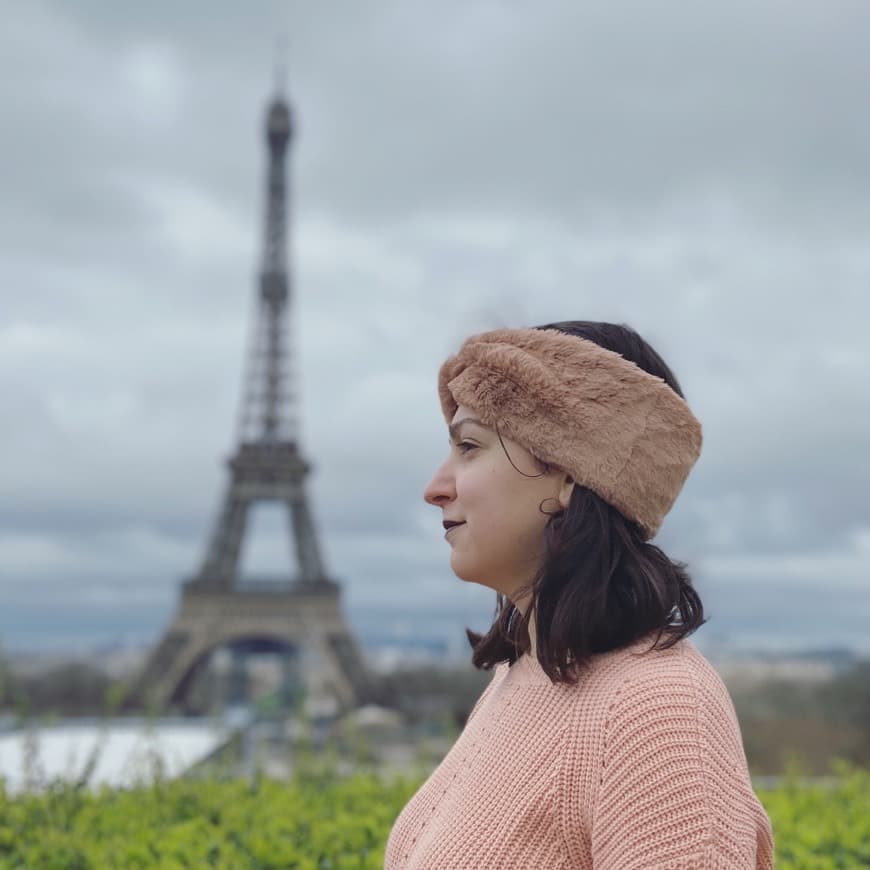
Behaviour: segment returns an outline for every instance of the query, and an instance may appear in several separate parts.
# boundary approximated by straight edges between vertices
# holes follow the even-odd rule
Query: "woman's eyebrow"
[[[491,427],[487,426],[477,419],[471,418],[463,418],[463,419],[448,426],[448,430],[451,440],[456,440],[459,436],[459,431],[464,424],[472,424],[486,430],[490,430]]]

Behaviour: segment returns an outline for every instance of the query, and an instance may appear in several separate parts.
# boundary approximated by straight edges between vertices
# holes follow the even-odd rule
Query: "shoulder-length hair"
[[[529,620],[534,614],[537,660],[552,682],[576,683],[580,672],[592,655],[619,649],[656,632],[652,648],[667,649],[705,624],[702,601],[693,587],[686,563],[672,561],[659,547],[645,540],[641,528],[589,489],[576,483],[567,509],[550,513],[545,529],[546,553],[541,567],[529,585],[517,597],[521,601],[530,592],[529,603],[523,612],[498,592],[493,624],[485,635],[465,628],[472,650],[472,665],[485,671],[506,660],[512,663],[530,649]],[[554,329],[595,342],[664,380],[679,396],[684,396],[675,376],[654,349],[627,325],[588,321],[566,321],[535,327],[541,329]]]

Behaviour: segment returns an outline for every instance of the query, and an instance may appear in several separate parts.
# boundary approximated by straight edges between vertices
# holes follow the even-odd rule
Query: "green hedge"
[[[348,777],[302,775],[287,783],[258,776],[252,782],[181,779],[128,790],[102,789],[96,793],[69,785],[54,785],[42,793],[10,797],[0,790],[0,867],[81,870],[85,868],[168,868],[208,867],[231,868],[382,868],[385,843],[396,814],[419,785],[419,778],[383,780],[369,772]]]
[[[370,771],[341,778],[326,768],[301,769],[290,783],[255,777],[252,782],[215,778],[200,780],[183,779],[125,790],[104,789],[95,793],[82,786],[55,784],[43,792],[12,797],[0,787],[0,867],[76,870],[87,868],[306,868],[383,868],[384,848],[393,820],[423,780],[420,772],[411,777],[382,778]],[[829,788],[803,786],[792,776],[776,789],[757,792],[774,824],[778,868],[853,868],[870,866],[870,772],[840,762],[836,767],[839,784]]]
[[[791,770],[778,788],[770,790],[759,789],[757,793],[769,815],[774,829],[777,869],[812,870],[853,870],[870,867],[870,771],[840,759],[831,764],[837,784],[829,786],[808,786],[799,779],[799,769]]]

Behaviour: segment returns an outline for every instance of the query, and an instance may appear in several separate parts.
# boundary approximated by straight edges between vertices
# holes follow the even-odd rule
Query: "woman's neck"
[[[530,648],[528,654],[537,660],[536,639],[534,613],[533,613],[528,625],[527,630],[530,642]],[[527,601],[523,600],[515,603],[515,606],[521,615],[525,616]]]

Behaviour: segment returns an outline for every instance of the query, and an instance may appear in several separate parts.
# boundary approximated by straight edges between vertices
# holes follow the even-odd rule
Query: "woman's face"
[[[557,509],[556,499],[563,508],[567,506],[573,486],[570,476],[556,468],[541,475],[544,466],[519,444],[502,436],[509,460],[495,430],[480,423],[469,408],[459,405],[450,427],[450,453],[424,490],[425,501],[442,509],[442,520],[461,523],[445,532],[451,550],[451,568],[459,578],[494,588],[515,603],[514,593],[533,578],[544,555],[544,530],[549,517],[539,509],[544,500],[543,510],[551,513]]]

